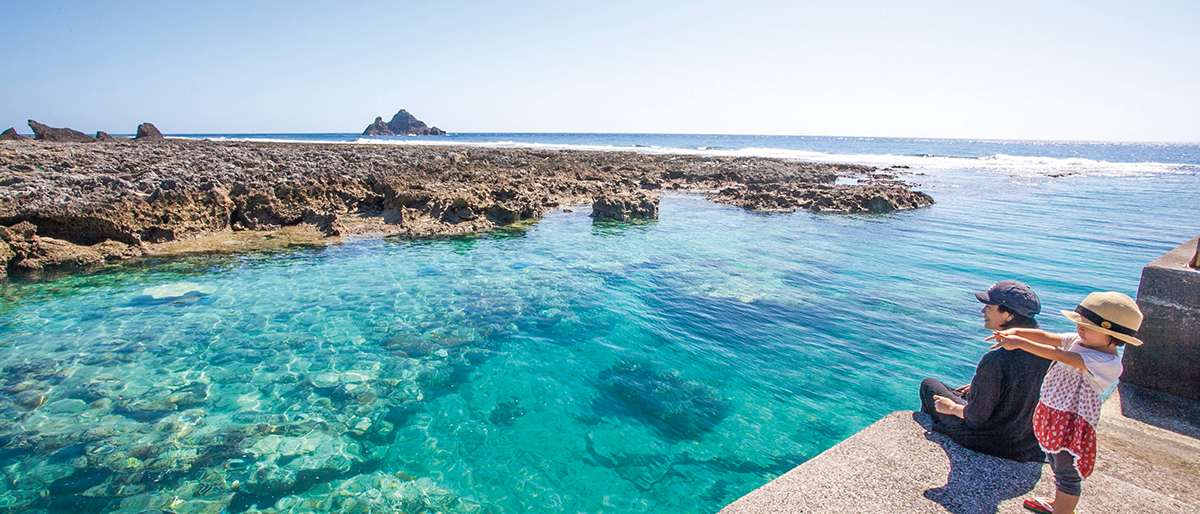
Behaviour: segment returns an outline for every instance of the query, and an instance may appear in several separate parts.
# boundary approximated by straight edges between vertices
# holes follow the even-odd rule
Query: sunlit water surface
[[[1080,174],[1054,178],[1008,166],[971,169],[924,169],[909,178],[939,202],[931,208],[878,216],[754,213],[706,202],[700,195],[666,196],[657,222],[597,225],[586,208],[555,212],[531,225],[474,237],[425,240],[369,240],[284,252],[163,259],[80,276],[5,283],[0,301],[0,473],[0,505],[7,511],[139,512],[153,507],[188,512],[292,511],[379,512],[713,512],[894,410],[917,408],[916,385],[927,375],[964,383],[987,348],[973,292],[1007,277],[1031,283],[1044,302],[1043,325],[1052,330],[1071,329],[1058,313],[1096,289],[1135,294],[1142,266],[1200,232],[1200,181],[1194,167]]]

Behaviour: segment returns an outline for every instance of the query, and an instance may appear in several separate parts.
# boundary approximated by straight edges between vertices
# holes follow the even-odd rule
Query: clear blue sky
[[[1200,1],[1076,1],[884,0],[802,1],[526,1],[258,2],[0,1],[0,127],[30,133],[26,119],[92,132],[131,133],[142,120],[155,123],[164,133],[360,132],[377,116],[389,117],[402,107],[431,124],[455,132],[647,132],[1157,141],[1200,142]]]

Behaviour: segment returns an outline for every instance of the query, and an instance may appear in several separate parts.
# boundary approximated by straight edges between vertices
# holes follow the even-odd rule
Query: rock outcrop
[[[789,212],[801,209],[817,212],[840,213],[862,213],[881,214],[931,205],[934,201],[926,194],[896,187],[887,183],[874,183],[866,185],[844,185],[822,184],[816,185],[776,184],[759,184],[739,185],[723,189],[712,196],[713,200],[751,210],[769,212]]]
[[[51,142],[95,142],[96,138],[70,128],[55,128],[44,125],[33,120],[28,120],[28,124],[35,134],[34,139]]]
[[[395,135],[388,126],[388,124],[383,121],[382,117],[376,117],[375,121],[364,130],[363,135]]]
[[[386,125],[381,117],[377,117],[374,122],[364,130],[363,135],[445,135],[445,131],[435,127],[429,127],[402,108]]]
[[[802,163],[774,159],[519,149],[194,141],[170,139],[151,145],[116,138],[102,145],[36,141],[8,146],[0,156],[0,235],[0,268],[19,273],[58,268],[71,269],[139,255],[171,251],[169,243],[206,236],[232,237],[235,232],[304,227],[313,237],[362,234],[415,237],[479,232],[542,216],[556,208],[592,204],[596,219],[628,220],[657,217],[657,199],[667,191],[699,191],[720,202],[762,211],[808,210],[839,213],[882,213],[931,205],[933,200],[883,170],[863,166]],[[838,176],[857,178],[858,185],[836,185]],[[214,244],[204,250],[225,251],[231,247]]]
[[[629,194],[605,195],[598,198],[592,204],[592,218],[599,220],[629,221],[637,219],[658,219],[658,198],[645,193],[640,192]]]
[[[107,133],[102,131],[98,131],[95,138],[98,142],[106,142],[115,141],[117,139]]]
[[[0,277],[5,276],[8,269],[26,272],[48,269],[79,269],[109,261],[141,256],[143,251],[138,247],[106,239],[99,243],[88,246],[75,244],[62,240],[49,237],[41,237],[37,235],[38,227],[26,220],[9,227],[0,226]]]
[[[23,136],[17,133],[13,127],[10,127],[2,132],[0,135],[0,141],[22,141],[30,139],[26,136]]]
[[[161,140],[165,138],[162,134],[153,124],[147,122],[139,125],[134,139],[137,140]]]

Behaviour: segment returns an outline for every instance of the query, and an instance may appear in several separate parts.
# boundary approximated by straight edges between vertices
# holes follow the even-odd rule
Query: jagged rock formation
[[[143,252],[139,247],[106,239],[101,242],[89,246],[73,244],[67,241],[37,235],[37,227],[28,221],[24,221],[10,227],[0,226],[0,264],[0,277],[6,276],[10,267],[23,272],[38,271],[46,268],[59,269],[79,269],[109,261],[141,256]]]
[[[95,142],[96,138],[70,128],[55,128],[47,126],[30,119],[28,124],[35,134],[35,139],[51,142]]]
[[[110,142],[120,140],[104,132],[99,130],[94,137],[70,128],[55,128],[44,125],[33,120],[27,120],[35,135],[34,139],[39,141],[84,143],[97,142]],[[138,126],[135,139],[142,140],[155,140],[164,139],[163,135],[150,123],[144,123]],[[27,138],[16,133],[14,128],[10,128],[0,135],[0,140],[23,140]]]
[[[374,122],[364,130],[363,135],[445,135],[445,131],[435,127],[429,127],[423,122],[417,119],[402,108],[386,125],[381,117],[377,117]]]
[[[148,122],[139,125],[134,140],[159,140],[164,139],[162,133],[152,124]]]
[[[629,221],[636,219],[658,219],[658,198],[642,192],[631,194],[605,195],[596,199],[592,206],[592,218],[599,220]]]
[[[933,203],[932,199],[923,193],[898,189],[886,183],[849,186],[828,184],[810,185],[780,184],[757,184],[739,185],[723,189],[711,196],[712,200],[752,210],[770,212],[789,212],[802,209],[818,212],[847,213],[865,213],[880,214],[926,206]]]
[[[77,267],[138,255],[169,251],[167,243],[217,234],[307,226],[328,236],[355,234],[422,236],[475,232],[539,217],[557,207],[594,204],[597,219],[628,219],[657,216],[657,197],[668,191],[704,191],[714,200],[757,210],[792,210],[803,208],[823,212],[885,212],[930,205],[932,198],[910,190],[892,174],[864,166],[799,163],[772,159],[517,149],[449,148],[197,141],[168,139],[152,145],[116,139],[103,145],[33,141],[21,143],[4,142],[0,158],[0,226],[9,227],[0,246],[0,269],[18,273],[44,269]],[[860,185],[834,185],[837,176],[856,176]]]
[[[0,133],[0,141],[22,141],[30,139],[26,136],[23,136],[17,133],[13,127],[11,127]]]

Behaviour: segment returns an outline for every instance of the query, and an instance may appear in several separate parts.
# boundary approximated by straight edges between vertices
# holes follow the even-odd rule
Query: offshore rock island
[[[363,135],[373,136],[384,135],[446,135],[446,132],[436,127],[430,127],[402,108],[393,117],[389,122],[384,123],[381,117],[376,117],[375,121],[364,130]]]
[[[538,218],[557,208],[592,204],[596,219],[656,218],[658,199],[664,192],[705,192],[711,200],[752,210],[786,212],[802,209],[832,213],[884,213],[932,205],[933,200],[896,178],[897,171],[854,165],[801,163],[774,159],[641,154],[626,152],[286,143],[222,142],[151,138],[144,140],[99,139],[85,144],[22,140],[0,141],[0,275],[51,269],[74,269],[139,256],[196,251],[232,251],[254,248],[259,234],[293,231],[300,242],[319,244],[324,238],[349,235],[422,237],[479,232]],[[858,179],[855,185],[834,184],[838,176]]]

